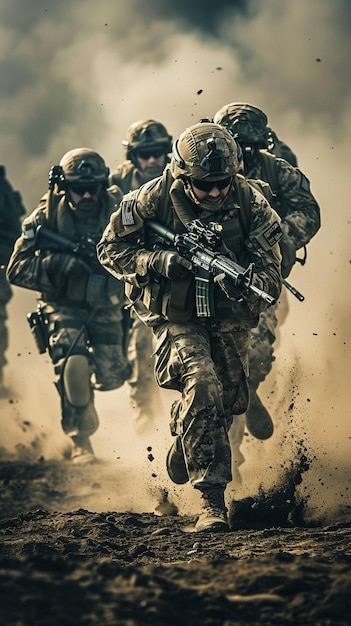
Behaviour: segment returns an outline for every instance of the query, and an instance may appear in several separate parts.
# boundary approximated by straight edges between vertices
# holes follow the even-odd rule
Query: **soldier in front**
[[[170,428],[175,440],[167,455],[167,471],[173,482],[183,484],[189,481],[201,494],[202,509],[195,527],[196,531],[225,531],[229,529],[225,496],[226,485],[232,480],[230,447],[228,433],[234,417],[245,412],[248,404],[248,348],[251,328],[257,324],[259,314],[268,303],[222,274],[196,277],[196,266],[175,250],[154,247],[149,238],[147,220],[151,218],[168,227],[175,233],[184,233],[195,218],[209,227],[214,221],[222,228],[223,238],[221,253],[245,267],[255,264],[252,283],[276,299],[281,289],[279,238],[281,234],[278,217],[263,196],[248,184],[239,173],[238,146],[230,133],[221,126],[205,120],[185,130],[173,145],[171,162],[162,175],[125,196],[111,219],[97,248],[99,261],[116,277],[127,282],[127,292],[137,314],[154,332],[156,343],[155,377],[161,387],[179,391],[182,397],[172,405]],[[202,279],[209,289],[210,308],[202,311],[196,307],[196,278]],[[246,189],[250,201],[243,217],[243,196]]]

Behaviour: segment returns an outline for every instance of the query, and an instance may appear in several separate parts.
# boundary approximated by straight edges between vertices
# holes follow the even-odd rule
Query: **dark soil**
[[[92,625],[119,624],[128,626],[140,624],[165,625],[191,624],[232,626],[242,624],[258,625],[347,626],[351,623],[351,523],[344,518],[332,524],[304,523],[303,503],[283,505],[282,491],[230,503],[231,532],[223,534],[193,533],[196,517],[180,515],[165,490],[154,513],[117,512],[113,511],[96,512],[78,505],[83,498],[72,495],[80,484],[96,493],[101,487],[100,478],[104,476],[104,463],[88,467],[72,467],[68,461],[50,462],[43,460],[35,462],[5,461],[0,463],[1,496],[0,623],[9,626]]]

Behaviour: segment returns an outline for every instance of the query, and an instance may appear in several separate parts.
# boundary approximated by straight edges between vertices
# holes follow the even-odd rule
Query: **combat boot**
[[[92,463],[96,461],[92,446],[88,437],[82,435],[72,436],[73,448],[71,453],[71,457],[72,463],[77,464],[81,464]]]
[[[224,500],[224,487],[218,485],[205,489],[201,490],[202,508],[202,512],[199,517],[195,526],[195,531],[200,532],[204,531],[209,532],[224,532],[229,531],[229,527],[227,515],[227,509]]]
[[[173,444],[168,452],[166,460],[166,466],[168,474],[172,481],[177,484],[184,484],[189,481],[189,477],[185,461],[181,440],[180,436],[177,436]]]
[[[250,434],[256,438],[261,440],[265,440],[271,437],[274,430],[274,426],[270,415],[266,408],[265,408],[255,390],[250,389],[250,401],[249,406],[246,412],[246,427]]]

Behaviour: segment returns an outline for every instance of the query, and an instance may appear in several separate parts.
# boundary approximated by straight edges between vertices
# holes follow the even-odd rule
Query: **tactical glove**
[[[234,281],[228,277],[227,278],[224,272],[214,277],[214,282],[218,284],[225,294],[229,300],[238,301],[241,297],[245,289],[239,285],[235,285]]]
[[[176,279],[181,279],[185,277],[187,272],[192,269],[192,264],[174,251],[161,250],[152,253],[148,260],[148,269],[159,275],[162,275],[173,280]]]
[[[296,250],[294,245],[290,237],[284,232],[283,235],[279,242],[281,252],[282,256],[281,269],[281,273],[283,278],[287,278],[291,272],[292,268],[296,261]]]
[[[78,257],[67,253],[52,253],[43,259],[43,266],[50,280],[55,284],[65,277],[72,276],[76,277],[87,273],[89,274],[93,271],[88,264]]]

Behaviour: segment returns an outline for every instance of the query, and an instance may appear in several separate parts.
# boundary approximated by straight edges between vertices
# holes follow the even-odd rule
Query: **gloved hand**
[[[148,261],[148,269],[173,280],[176,279],[181,279],[185,277],[187,272],[192,270],[192,263],[184,259],[175,251],[159,250],[151,254]]]
[[[238,301],[242,295],[245,289],[241,286],[235,285],[234,281],[227,277],[224,272],[214,277],[214,282],[218,284],[221,288],[229,300]]]
[[[296,250],[294,245],[290,237],[284,232],[283,235],[279,242],[281,253],[282,255],[281,272],[283,278],[287,278],[291,272],[292,268],[296,261]]]
[[[79,276],[85,273],[89,273],[93,272],[89,265],[77,256],[67,253],[52,253],[43,259],[43,266],[50,279],[55,283],[58,277]]]

